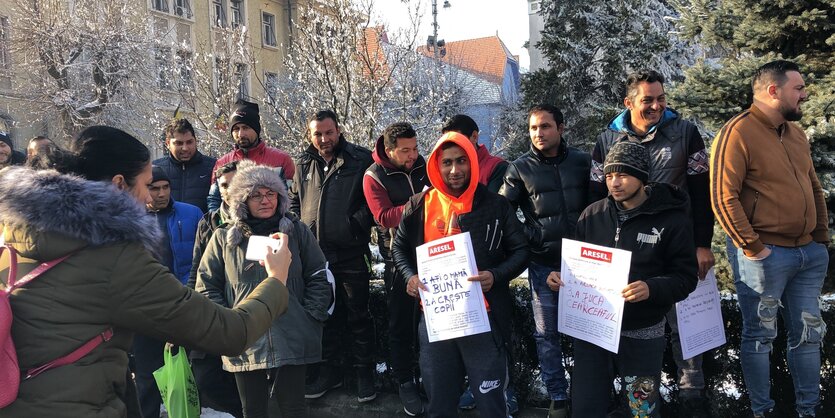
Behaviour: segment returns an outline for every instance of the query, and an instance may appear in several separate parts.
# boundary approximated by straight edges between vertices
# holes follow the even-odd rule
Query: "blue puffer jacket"
[[[183,284],[187,283],[192,264],[193,249],[195,244],[196,234],[198,224],[202,216],[201,210],[195,206],[185,203],[173,201],[173,210],[167,221],[170,248],[173,255],[173,273]]]
[[[212,173],[216,160],[202,154],[198,151],[188,162],[179,162],[170,154],[154,161],[153,165],[161,167],[170,180],[171,196],[175,201],[187,203],[198,207],[204,214],[207,210],[207,204],[206,200],[211,184]]]

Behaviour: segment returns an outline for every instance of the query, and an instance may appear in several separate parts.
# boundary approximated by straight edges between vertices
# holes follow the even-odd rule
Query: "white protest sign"
[[[417,247],[418,274],[421,281],[428,287],[429,291],[420,290],[420,295],[427,328],[429,342],[445,340],[491,331],[480,283],[467,280],[478,273],[469,232],[465,232],[429,242]]]
[[[720,297],[713,268],[710,268],[704,280],[699,281],[695,290],[684,300],[676,304],[677,318],[683,358],[688,359],[707,351],[725,344],[726,340],[721,309]]]
[[[624,304],[622,289],[627,286],[632,252],[566,239],[562,239],[561,279],[565,285],[559,290],[558,327],[560,332],[599,346],[614,353],[618,352]]]

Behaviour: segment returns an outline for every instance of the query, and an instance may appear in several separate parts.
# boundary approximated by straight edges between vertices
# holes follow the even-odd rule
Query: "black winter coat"
[[[643,328],[659,323],[673,304],[684,299],[695,289],[697,281],[697,268],[692,223],[687,214],[689,202],[686,192],[667,184],[651,183],[648,187],[651,196],[627,219],[620,222],[616,205],[611,196],[593,203],[580,215],[574,239],[585,242],[632,251],[629,283],[642,280],[649,286],[649,299],[636,303],[625,302],[623,318],[623,329],[630,330]]]
[[[372,164],[371,152],[365,148],[348,142],[341,136],[332,164],[328,165],[312,145],[296,160],[296,169],[289,194],[290,200],[290,211],[298,215],[302,222],[312,230],[329,262],[334,264],[342,260],[354,258],[367,252],[371,229],[375,222],[365,200],[362,184],[365,170]]]
[[[491,312],[499,327],[504,341],[509,344],[513,305],[508,283],[520,274],[526,267],[529,255],[527,241],[521,224],[506,199],[487,190],[486,186],[479,184],[474,194],[471,212],[459,215],[458,224],[462,232],[470,232],[478,271],[490,271],[494,277],[494,283],[490,291],[485,293]],[[424,198],[426,191],[412,197],[404,209],[403,219],[396,233],[392,250],[393,260],[402,280],[407,280],[417,273],[416,248],[424,243]]]
[[[531,146],[530,150],[509,165],[504,178],[504,184],[498,192],[508,199],[513,206],[520,208],[525,218],[524,229],[531,247],[531,260],[539,264],[559,269],[560,264],[562,238],[572,236],[579,216],[588,204],[588,178],[591,165],[591,158],[589,154],[568,146],[562,140],[557,157],[547,160],[539,150]]]
[[[203,154],[198,151],[188,162],[181,162],[175,159],[170,153],[165,157],[154,160],[153,164],[162,168],[170,180],[171,196],[175,201],[187,203],[199,207],[203,213],[207,213],[207,198],[211,184],[212,173],[216,160]]]

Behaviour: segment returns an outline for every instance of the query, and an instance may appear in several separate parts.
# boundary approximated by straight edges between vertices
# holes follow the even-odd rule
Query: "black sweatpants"
[[[294,418],[306,416],[305,393],[305,365],[288,365],[273,369],[260,370],[245,372],[238,372],[234,374],[245,418],[268,418],[268,406],[270,398],[274,397],[277,401],[281,418]]]
[[[192,370],[200,395],[201,405],[220,411],[228,413],[237,418],[243,417],[241,403],[236,384],[235,378],[233,374],[222,369],[222,362],[221,357],[205,353],[193,351],[191,357]]]
[[[429,399],[426,411],[428,418],[441,417],[453,418],[458,416],[457,406],[465,376],[469,376],[469,385],[474,397],[481,418],[506,418],[508,414],[505,393],[508,381],[507,357],[500,333],[491,317],[491,332],[429,343],[425,320],[422,315],[418,329],[420,352],[420,367],[424,385]]]

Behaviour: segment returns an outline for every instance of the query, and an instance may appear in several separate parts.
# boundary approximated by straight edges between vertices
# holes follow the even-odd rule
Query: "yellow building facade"
[[[130,0],[136,3],[136,14],[147,22],[147,35],[155,46],[149,47],[148,59],[155,61],[153,78],[149,85],[156,88],[153,94],[161,98],[156,105],[162,112],[173,111],[178,105],[185,114],[212,113],[212,100],[224,76],[221,66],[232,68],[238,95],[255,101],[268,96],[265,88],[275,83],[283,70],[283,59],[292,36],[291,22],[298,14],[298,0]],[[0,0],[0,129],[9,132],[19,150],[24,148],[28,139],[35,135],[56,135],[55,122],[41,112],[38,117],[33,117],[31,101],[26,94],[33,88],[29,72],[34,70],[23,66],[20,48],[26,48],[26,44],[14,41],[26,36],[26,21],[20,17],[17,4],[21,0]],[[224,56],[221,50],[246,49],[249,58],[230,58],[230,62],[218,60],[211,77],[206,74],[195,74],[197,57]],[[244,33],[244,48],[239,44],[230,44],[229,33]],[[193,97],[202,95],[202,100],[182,100],[183,92],[191,87]],[[51,1],[72,7],[86,0]],[[209,83],[214,89],[199,88],[201,83]]]

